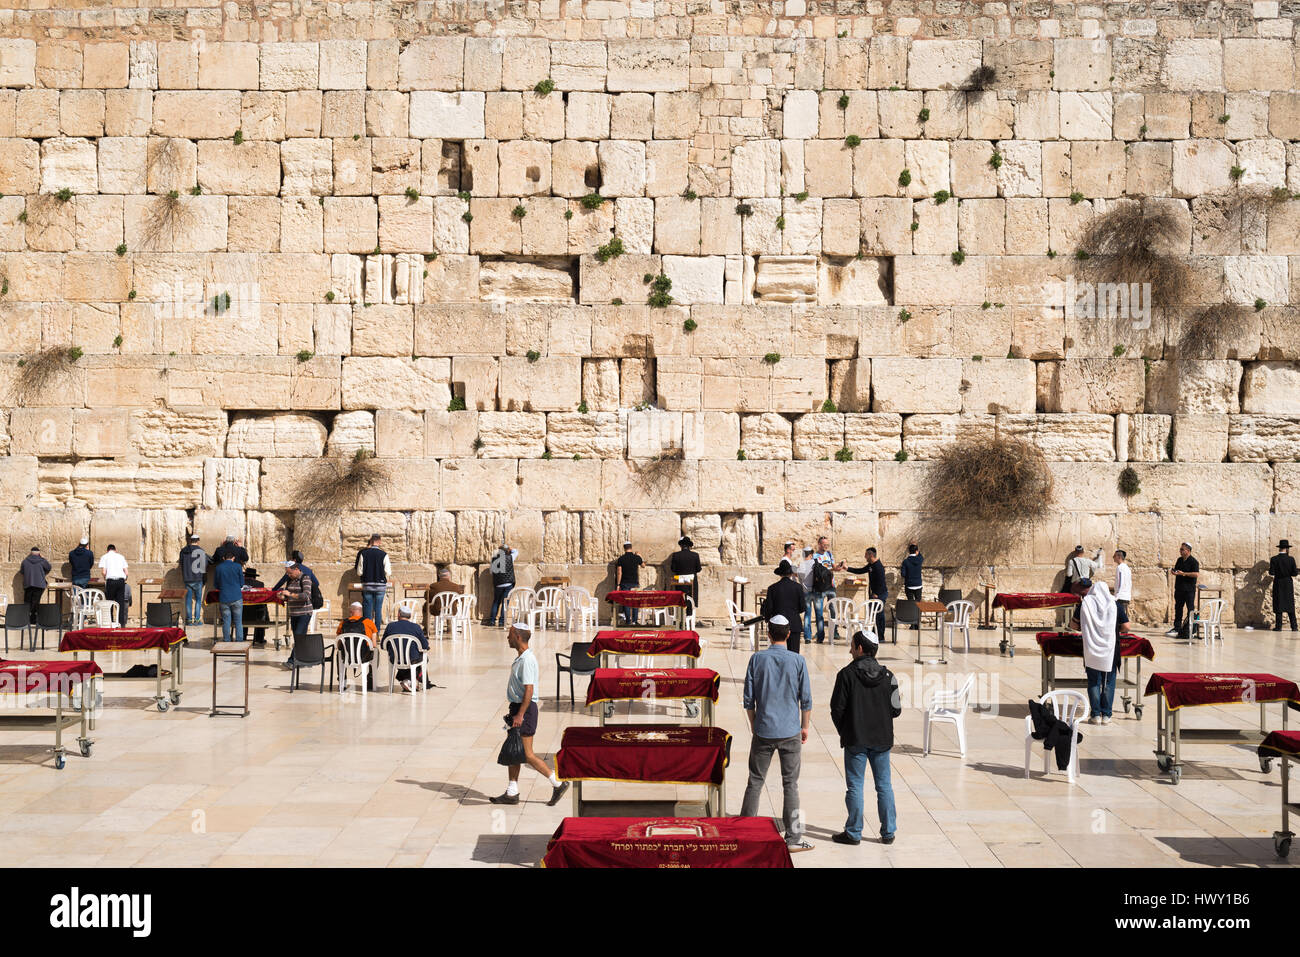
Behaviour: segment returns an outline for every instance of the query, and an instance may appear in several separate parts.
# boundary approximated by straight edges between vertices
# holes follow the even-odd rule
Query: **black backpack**
[[[324,597],[318,581],[313,574],[312,577],[311,606],[315,610],[323,609],[324,601]]]
[[[812,575],[812,583],[814,592],[823,592],[833,590],[833,575],[831,569],[820,562],[815,561],[813,566]]]

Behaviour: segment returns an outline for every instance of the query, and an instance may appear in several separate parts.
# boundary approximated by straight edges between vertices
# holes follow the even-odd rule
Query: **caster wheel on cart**
[[[1000,653],[1005,654],[1007,650],[1007,644],[1005,640],[999,641],[999,647]]]
[[[1181,778],[1181,767],[1175,766],[1170,769],[1171,782],[1175,785],[1179,785]]]
[[[1277,856],[1284,858],[1288,857],[1292,840],[1292,836],[1288,834],[1286,836],[1275,832],[1274,837],[1274,845]]]
[[[1015,650],[1014,645],[1008,648],[1008,653],[1011,658],[1015,658]]]
[[[166,712],[169,708],[170,704],[167,698],[159,698],[157,701],[157,705],[159,712]]]
[[[1160,771],[1165,772],[1169,770],[1172,764],[1172,760],[1169,756],[1163,755],[1157,755],[1157,765]]]
[[[169,692],[169,698],[172,705],[179,705],[181,698],[181,692]]]
[[[1267,773],[1271,772],[1272,760],[1270,757],[1260,756],[1259,761],[1260,768],[1262,772]]]
[[[1127,700],[1123,700],[1123,705],[1124,711],[1126,714],[1130,713],[1131,707],[1131,702]]]
[[[92,753],[92,742],[88,741],[83,741],[79,743],[80,745],[80,752],[83,757],[89,758]]]
[[[55,768],[58,770],[63,770],[66,764],[66,760],[62,754],[60,754],[55,756]]]
[[[1136,705],[1134,709],[1135,716],[1139,720],[1141,720],[1143,713],[1143,705]]]

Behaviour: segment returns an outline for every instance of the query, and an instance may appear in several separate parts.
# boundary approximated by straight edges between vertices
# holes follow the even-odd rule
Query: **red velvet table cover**
[[[557,776],[564,780],[585,780],[697,784],[722,784],[729,759],[730,736],[725,730],[715,727],[686,727],[635,724],[612,727],[572,726],[564,730],[560,749],[555,756]]]
[[[606,594],[606,598],[611,604],[615,604],[630,608],[651,608],[684,606],[685,593],[678,591],[626,590],[612,590]]]
[[[684,656],[698,659],[701,653],[698,635],[695,631],[634,630],[606,630],[597,632],[588,653],[592,657],[597,657],[603,652],[619,654],[650,656]]]
[[[1000,593],[994,597],[992,608],[1004,608],[1010,611],[1034,609],[1048,609],[1078,604],[1081,597],[1068,593]]]
[[[566,817],[549,842],[543,865],[548,868],[793,868],[790,852],[771,817],[685,818],[584,818]]]
[[[242,600],[245,605],[252,605],[273,604],[284,605],[284,599],[281,593],[268,588],[245,589],[242,593]],[[205,602],[210,605],[218,603],[218,597],[219,593],[217,589],[210,589],[206,594]]]
[[[101,667],[96,663],[88,661],[52,660],[0,660],[0,694],[22,694],[52,692],[66,693],[80,684],[103,674]]]
[[[177,627],[147,627],[143,628],[87,628],[68,631],[61,637],[59,652],[87,651],[98,652],[128,650],[162,649],[167,650],[187,637],[184,629]]]
[[[1300,730],[1276,730],[1269,733],[1258,747],[1258,751],[1262,754],[1266,751],[1274,752],[1292,757],[1300,757]]]
[[[1147,696],[1163,693],[1168,709],[1173,710],[1186,706],[1244,703],[1265,703],[1287,701],[1300,703],[1300,690],[1295,683],[1267,673],[1157,673],[1152,675],[1144,692]]]
[[[711,669],[611,669],[597,668],[589,682],[586,704],[590,706],[596,703],[613,700],[639,700],[709,698],[716,703],[719,696],[720,675]]]
[[[1081,658],[1083,654],[1082,636],[1078,633],[1045,631],[1037,633],[1036,639],[1045,657],[1068,657]],[[1140,636],[1130,635],[1120,637],[1120,658],[1143,657],[1150,661],[1155,657],[1154,649],[1149,640]]]

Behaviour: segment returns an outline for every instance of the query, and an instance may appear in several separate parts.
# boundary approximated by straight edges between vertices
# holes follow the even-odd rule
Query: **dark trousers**
[[[105,599],[116,602],[119,607],[118,621],[120,626],[126,627],[128,606],[127,597],[127,579],[107,579],[104,586]]]
[[[1297,621],[1295,609],[1294,598],[1284,603],[1274,598],[1273,607],[1275,618],[1274,630],[1281,630],[1284,615],[1289,617],[1291,630],[1296,632],[1297,628]]]
[[[36,624],[37,620],[37,607],[40,602],[44,589],[43,587],[28,586],[24,588],[24,601],[29,607],[30,618],[29,619],[31,624]]]
[[[1175,628],[1180,639],[1190,638],[1190,625],[1195,603],[1195,591],[1183,593],[1175,591]]]
[[[798,782],[801,764],[801,740],[799,735],[784,739],[769,739],[753,735],[749,759],[749,777],[742,805],[741,816],[752,817],[757,815],[759,797],[765,785],[765,780],[773,755],[779,755],[783,789],[783,807],[782,812],[786,843],[796,843],[802,838],[803,822],[799,807]]]
[[[917,601],[921,601],[922,587],[905,587],[905,592],[908,600]],[[919,622],[911,626],[912,630],[919,630]]]

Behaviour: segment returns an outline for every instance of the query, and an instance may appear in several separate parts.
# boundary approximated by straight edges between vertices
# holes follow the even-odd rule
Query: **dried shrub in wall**
[[[18,361],[10,388],[9,401],[16,406],[24,406],[29,400],[38,396],[70,375],[83,353],[79,347],[60,346],[49,348],[23,356]]]
[[[391,485],[391,475],[388,465],[375,457],[373,453],[363,448],[350,455],[328,456],[317,461],[308,472],[298,489],[299,510],[314,511],[336,511],[355,508],[360,499],[385,492]]]
[[[153,251],[169,250],[175,247],[177,234],[185,231],[193,224],[194,214],[191,208],[179,195],[175,190],[166,195],[158,197],[151,202],[142,219],[142,233],[139,241],[142,249]]]
[[[1180,320],[1180,328],[1176,346],[1178,359],[1200,359],[1223,358],[1235,354],[1235,346],[1250,330],[1256,320],[1254,311],[1251,307],[1239,304],[1220,302],[1208,307],[1189,313]]]
[[[633,475],[635,483],[648,496],[656,497],[667,493],[682,479],[687,470],[682,447],[672,446],[662,450],[652,458],[633,463]]]
[[[1113,203],[1105,212],[1093,217],[1086,225],[1077,244],[1079,252],[1087,255],[1080,259],[1079,271],[1082,278],[1098,283],[1148,284],[1152,303],[1156,308],[1164,308],[1187,300],[1191,271],[1185,259],[1175,253],[1182,229],[1173,211],[1165,205],[1153,203],[1144,197],[1130,201]]]

